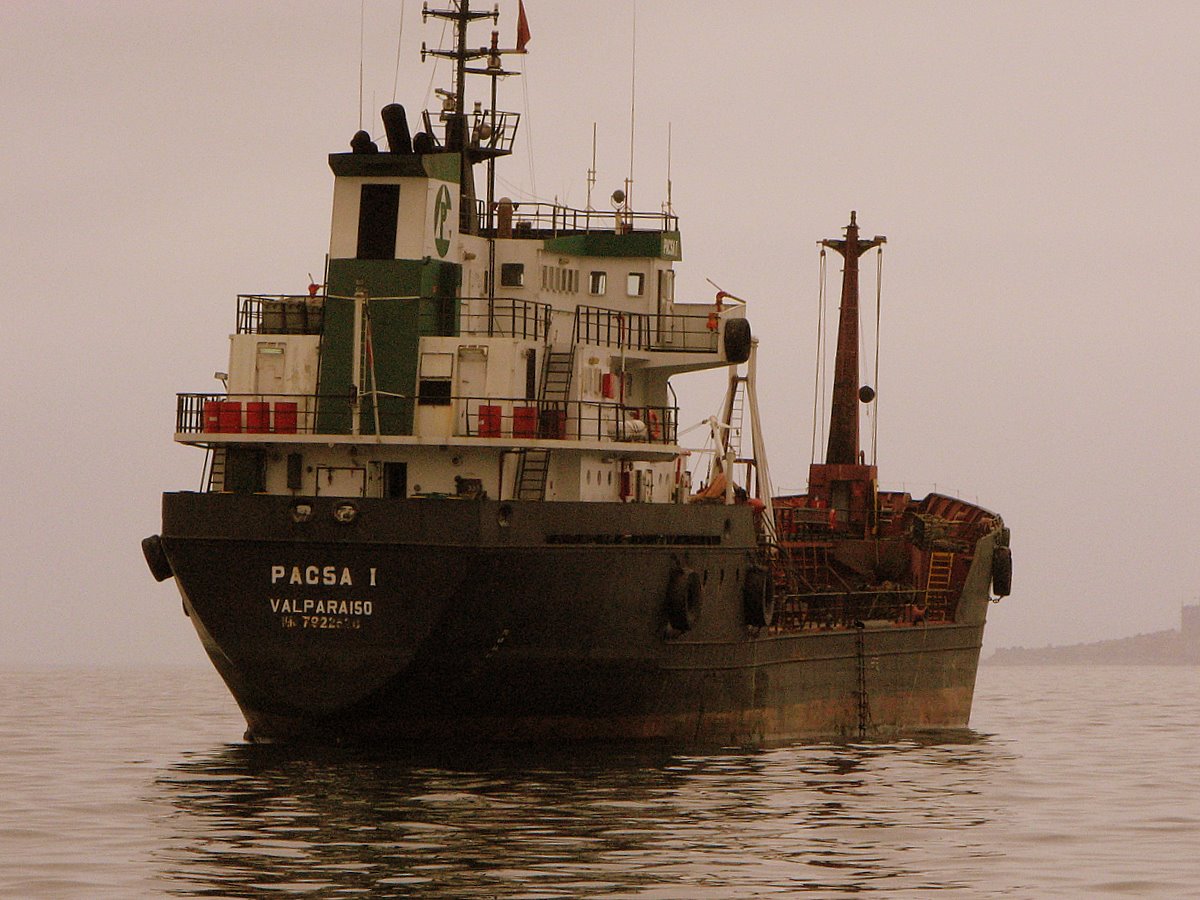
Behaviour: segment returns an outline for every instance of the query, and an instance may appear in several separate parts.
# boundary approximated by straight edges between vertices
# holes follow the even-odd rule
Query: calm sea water
[[[207,896],[219,897],[690,898],[886,895],[897,897],[1200,897],[1200,668],[984,668],[980,673],[972,731],[892,744],[815,745],[748,753],[693,755],[618,750],[380,753],[294,751],[241,745],[242,720],[214,674],[203,670],[65,670],[0,672],[0,898]]]

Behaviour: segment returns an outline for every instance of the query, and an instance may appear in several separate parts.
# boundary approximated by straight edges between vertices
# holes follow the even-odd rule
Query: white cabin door
[[[257,347],[255,365],[255,393],[261,395],[273,395],[282,394],[285,374],[285,344],[276,342],[258,342]]]
[[[480,406],[488,403],[486,392],[487,360],[487,348],[478,346],[459,347],[456,371],[456,382],[454,394],[458,399],[458,420],[457,435],[478,434],[480,429],[479,414]]]
[[[674,308],[674,271],[670,269],[659,270],[658,277],[658,339],[660,344],[671,344],[675,342],[676,336],[676,318]]]

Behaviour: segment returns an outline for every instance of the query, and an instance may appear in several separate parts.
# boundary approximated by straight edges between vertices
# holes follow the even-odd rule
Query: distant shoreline
[[[985,664],[1006,665],[1049,665],[1090,664],[1113,665],[1200,665],[1200,605],[1184,606],[1181,612],[1181,626],[1179,630],[1167,630],[1095,642],[1070,645],[1035,648],[1016,647],[999,649],[981,662]]]

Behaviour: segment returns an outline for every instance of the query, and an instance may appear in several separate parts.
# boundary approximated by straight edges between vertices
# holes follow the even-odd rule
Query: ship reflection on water
[[[794,891],[913,890],[931,886],[932,872],[969,870],[992,856],[985,828],[995,815],[973,786],[1013,759],[1003,743],[966,730],[894,744],[822,745],[729,755],[684,756],[662,751],[594,748],[566,750],[511,748],[500,751],[411,752],[401,756],[370,752],[233,745],[164,770],[157,786],[174,807],[171,838],[159,858],[162,879],[173,893],[249,896],[301,892],[316,896],[574,897],[589,896],[723,897]]]

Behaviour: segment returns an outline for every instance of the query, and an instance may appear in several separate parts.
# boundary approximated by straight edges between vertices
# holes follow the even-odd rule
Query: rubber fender
[[[151,572],[156,581],[161,582],[171,578],[174,574],[170,563],[167,558],[159,535],[153,535],[142,540],[141,545],[144,557]]]
[[[747,570],[744,585],[743,599],[746,624],[758,627],[769,626],[773,621],[775,609],[774,590],[774,581],[768,568],[761,566],[753,566]]]
[[[752,338],[750,324],[746,319],[732,318],[725,323],[723,342],[724,354],[729,363],[743,363],[749,359]]]
[[[1006,546],[997,546],[993,548],[992,567],[992,588],[994,593],[1000,597],[1008,596],[1011,592],[1012,578],[1012,558],[1011,549]]]
[[[699,618],[702,596],[702,583],[699,573],[690,569],[678,568],[671,572],[666,599],[666,609],[668,622],[676,631],[685,632],[694,627]]]

